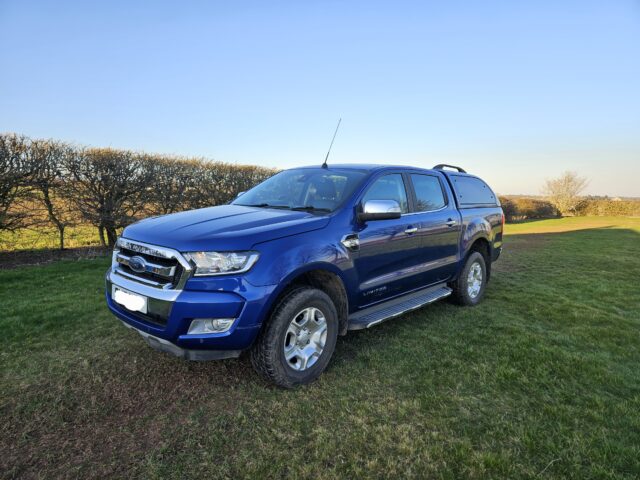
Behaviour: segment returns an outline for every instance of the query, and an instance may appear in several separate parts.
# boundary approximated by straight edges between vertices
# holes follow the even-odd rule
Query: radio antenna
[[[328,168],[327,161],[333,144],[337,133],[341,122],[341,118],[340,117],[333,136],[327,153],[323,165],[322,163],[322,168]]]

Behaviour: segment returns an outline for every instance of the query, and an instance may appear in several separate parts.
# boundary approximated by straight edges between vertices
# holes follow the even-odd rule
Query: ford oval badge
[[[139,256],[135,256],[129,259],[129,266],[132,270],[136,272],[141,273],[146,271],[146,263],[145,259]]]

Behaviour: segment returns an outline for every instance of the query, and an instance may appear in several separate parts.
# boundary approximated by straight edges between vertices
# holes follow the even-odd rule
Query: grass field
[[[639,478],[640,467],[640,219],[610,218],[580,218],[541,221],[508,226],[505,252],[496,266],[484,303],[470,310],[442,302],[373,328],[339,339],[334,362],[317,383],[295,391],[278,390],[260,381],[245,358],[213,363],[189,363],[151,350],[107,312],[102,295],[106,258],[0,271],[0,321],[4,342],[1,352],[0,405],[0,475],[7,478],[103,477],[180,478],[189,477],[386,478]]]
[[[59,232],[54,228],[39,228],[37,229],[22,229],[15,232],[0,232],[0,251],[12,251],[42,249],[55,249],[59,247]],[[97,228],[89,225],[80,225],[73,227],[68,227],[65,232],[65,248],[73,248],[91,246],[100,246],[100,241]]]

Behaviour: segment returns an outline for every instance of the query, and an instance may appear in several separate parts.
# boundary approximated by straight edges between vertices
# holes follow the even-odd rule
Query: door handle
[[[452,227],[457,223],[456,221],[452,219],[448,219],[446,222],[446,224],[447,226]]]
[[[412,234],[418,231],[418,228],[416,227],[410,227],[405,230],[406,235],[407,234]]]

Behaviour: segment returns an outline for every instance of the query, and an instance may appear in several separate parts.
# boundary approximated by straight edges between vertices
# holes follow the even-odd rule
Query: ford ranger
[[[432,169],[392,166],[323,165],[281,171],[227,204],[146,219],[125,228],[114,249],[111,266],[106,275],[106,299],[109,309],[128,327],[137,331],[152,347],[193,361],[236,357],[248,350],[254,368],[269,381],[288,388],[313,381],[326,369],[335,350],[337,337],[352,330],[365,329],[447,296],[460,305],[474,306],[483,298],[493,263],[501,253],[504,216],[496,195],[484,181],[458,167],[439,165]]]

